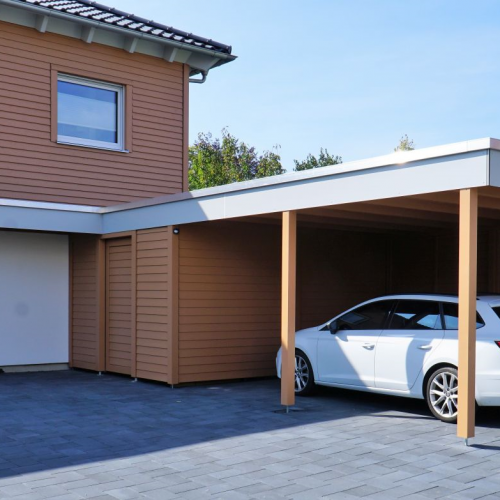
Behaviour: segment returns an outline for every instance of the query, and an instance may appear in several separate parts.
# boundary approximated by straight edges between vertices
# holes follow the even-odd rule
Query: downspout
[[[189,83],[193,83],[202,84],[206,81],[208,73],[208,71],[201,71],[202,77],[203,78],[197,79],[193,78],[189,78]]]

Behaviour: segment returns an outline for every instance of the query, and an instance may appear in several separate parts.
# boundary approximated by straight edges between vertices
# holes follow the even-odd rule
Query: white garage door
[[[69,272],[68,236],[61,235],[0,231],[0,367],[4,366],[61,363],[68,363]]]

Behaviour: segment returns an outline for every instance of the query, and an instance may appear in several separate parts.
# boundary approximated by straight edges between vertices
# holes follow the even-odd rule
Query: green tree
[[[330,155],[327,149],[321,148],[319,154],[317,158],[313,155],[309,154],[306,159],[302,161],[294,160],[295,168],[294,166],[294,171],[299,171],[328,166],[334,165],[342,163],[342,157],[338,156]]]
[[[415,149],[413,140],[409,139],[407,134],[405,134],[405,135],[401,137],[400,141],[396,148],[394,148],[395,153],[396,152],[401,151],[410,151]]]
[[[277,151],[277,147],[272,151],[266,151],[262,154],[257,153],[256,149],[239,140],[225,129],[222,132],[222,138],[213,138],[212,133],[200,133],[195,142],[189,149],[189,169],[188,173],[189,189],[193,190],[222,185],[281,174],[285,172],[281,164],[281,159]]]

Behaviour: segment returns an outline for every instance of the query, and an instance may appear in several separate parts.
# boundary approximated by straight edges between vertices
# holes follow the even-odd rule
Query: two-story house
[[[87,207],[89,212],[103,207],[187,191],[189,82],[202,83],[210,70],[235,59],[229,46],[86,0],[5,0],[0,1],[0,199],[24,201],[26,207],[42,207],[44,203]],[[2,231],[0,238],[1,305],[0,366],[71,364],[78,367],[132,374],[132,357],[137,357],[137,376],[166,380],[166,339],[162,337],[167,323],[166,286],[157,280],[168,275],[169,260],[164,249],[158,249],[155,240],[167,241],[170,229],[137,234],[137,248],[132,248],[130,237],[101,242],[97,236],[81,236],[64,233]],[[131,353],[130,343],[133,327],[132,297],[138,304],[138,350]],[[132,284],[131,268],[137,267],[139,282]],[[3,219],[1,227],[16,227],[15,221]],[[106,340],[98,339],[101,326],[107,330]]]

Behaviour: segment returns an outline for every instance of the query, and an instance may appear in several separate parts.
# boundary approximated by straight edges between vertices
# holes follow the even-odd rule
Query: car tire
[[[295,394],[298,396],[305,396],[310,394],[313,392],[315,385],[314,380],[314,376],[311,363],[305,353],[300,350],[296,350],[295,355]]]
[[[447,423],[454,423],[457,421],[458,405],[458,373],[457,368],[451,367],[443,367],[434,371],[430,376],[427,382],[426,389],[426,397],[427,403],[432,414],[438,419]]]

